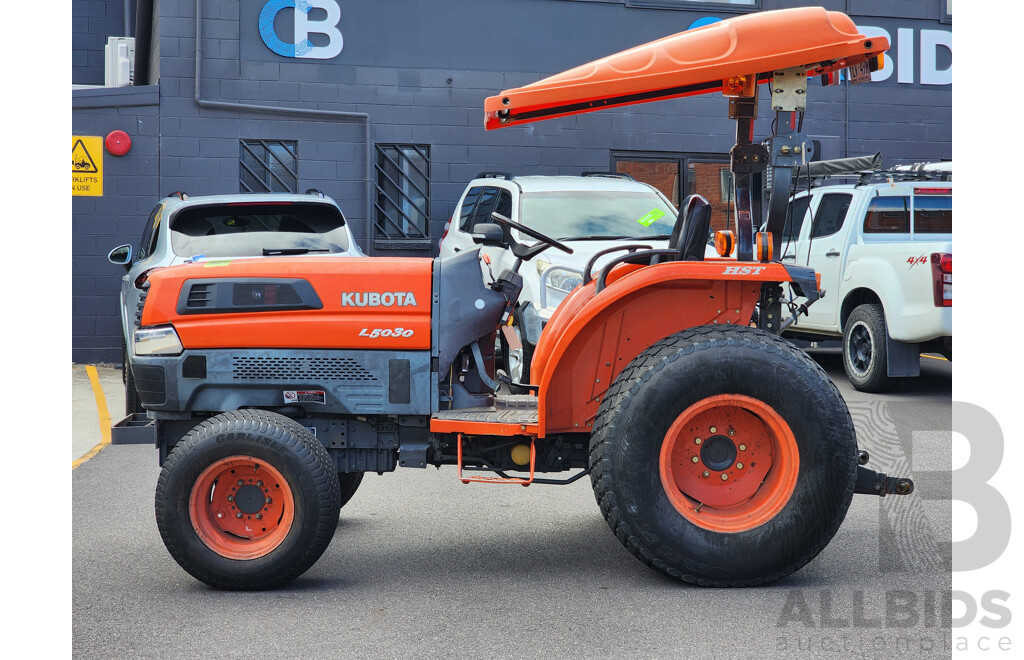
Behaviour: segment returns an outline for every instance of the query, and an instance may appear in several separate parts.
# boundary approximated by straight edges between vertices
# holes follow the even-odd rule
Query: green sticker
[[[217,267],[221,267],[230,265],[232,263],[231,260],[226,260],[224,261],[216,261],[204,262],[204,268]]]
[[[638,223],[645,227],[648,227],[656,221],[664,216],[666,212],[656,209],[654,209],[637,220]]]

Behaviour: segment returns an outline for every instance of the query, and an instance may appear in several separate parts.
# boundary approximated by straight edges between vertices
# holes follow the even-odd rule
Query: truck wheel
[[[340,493],[340,502],[339,507],[343,507],[354,495],[360,485],[365,473],[361,472],[350,472],[352,473],[338,472],[338,478]]]
[[[175,447],[164,464],[156,490],[156,515],[159,531],[170,554],[192,576],[216,588],[234,590],[268,589],[278,587],[303,574],[323,553],[332,539],[338,520],[340,496],[335,467],[323,445],[298,423],[277,413],[248,409],[223,413],[198,424]]]
[[[877,393],[887,391],[893,387],[895,380],[887,375],[887,348],[886,344],[887,332],[883,307],[878,304],[861,304],[853,310],[846,322],[843,338],[843,360],[846,373],[854,387],[861,391]]]
[[[750,586],[771,582],[795,571],[815,557],[832,538],[844,518],[853,495],[857,463],[855,431],[845,401],[823,370],[801,351],[774,335],[749,327],[700,326],[672,335],[645,350],[617,377],[600,406],[590,444],[591,479],[600,509],[617,538],[644,563],[681,580],[705,586]]]
[[[129,416],[136,413],[145,413],[146,411],[139,401],[138,393],[128,360],[126,346],[123,340],[122,345],[122,377],[125,388],[125,415]]]

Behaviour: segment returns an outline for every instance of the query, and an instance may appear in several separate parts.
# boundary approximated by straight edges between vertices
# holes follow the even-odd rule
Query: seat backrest
[[[691,194],[684,199],[669,241],[669,248],[678,250],[680,260],[700,261],[704,259],[707,242],[710,232],[711,206],[707,199],[698,194]]]

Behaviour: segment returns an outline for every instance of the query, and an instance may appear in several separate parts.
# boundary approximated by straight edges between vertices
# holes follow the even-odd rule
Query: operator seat
[[[678,261],[700,261],[704,259],[708,237],[710,233],[711,211],[711,206],[707,199],[698,194],[691,194],[684,199],[681,209],[669,240],[669,249],[678,250]]]

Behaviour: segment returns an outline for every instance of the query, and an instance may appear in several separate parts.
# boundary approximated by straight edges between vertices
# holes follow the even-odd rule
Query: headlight
[[[183,347],[175,330],[172,326],[161,326],[157,327],[137,329],[134,333],[134,354],[139,355],[178,355],[183,351]]]
[[[543,257],[539,257],[536,261],[537,274],[539,275],[543,274],[544,270],[551,266],[551,262]]]
[[[574,272],[563,270],[553,270],[549,275],[547,281],[547,285],[551,288],[568,293],[578,286],[582,285],[582,276]]]

